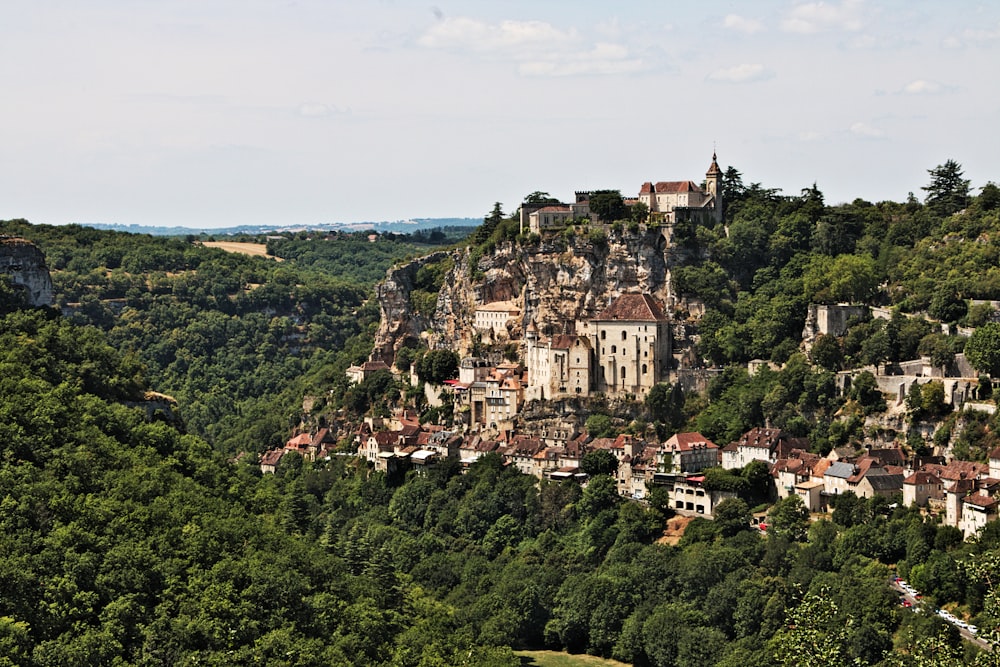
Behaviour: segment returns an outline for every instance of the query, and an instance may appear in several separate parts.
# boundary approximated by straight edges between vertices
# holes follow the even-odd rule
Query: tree
[[[587,474],[592,477],[596,475],[612,475],[619,469],[618,461],[612,453],[606,450],[602,449],[589,452],[584,455],[580,462],[580,468]]]
[[[629,218],[633,223],[642,223],[646,222],[649,216],[649,207],[643,202],[637,202],[629,207],[628,206]]]
[[[440,384],[446,380],[455,378],[458,373],[459,358],[457,353],[451,350],[433,350],[428,352],[417,362],[416,367],[417,374],[423,381],[435,384]]]
[[[809,353],[813,363],[827,370],[835,372],[839,370],[843,361],[843,354],[840,347],[840,344],[836,337],[828,334],[820,334],[817,338]]]
[[[650,416],[653,420],[666,425],[668,429],[675,430],[683,425],[684,417],[683,413],[684,399],[683,390],[679,382],[673,385],[666,383],[658,383],[652,387],[644,400],[645,407],[649,410]]]
[[[1000,208],[1000,187],[995,183],[990,181],[981,189],[981,193],[977,199],[977,203],[981,212],[988,212]]]
[[[525,197],[524,203],[529,204],[541,204],[545,205],[554,204],[560,204],[559,200],[553,197],[547,192],[535,191]]]
[[[730,537],[740,532],[750,529],[751,514],[747,504],[740,498],[728,498],[721,501],[714,510],[714,517],[720,533],[724,537]]]
[[[589,202],[589,208],[592,214],[596,216],[603,222],[609,223],[618,220],[629,218],[629,211],[625,206],[620,191],[616,190],[600,190],[592,193]]]
[[[950,158],[943,164],[927,171],[931,177],[931,183],[927,186],[921,188],[927,192],[924,203],[935,213],[941,216],[947,216],[965,208],[969,204],[970,181],[963,178],[963,172],[960,164]]]
[[[609,437],[615,434],[615,428],[612,419],[608,415],[598,414],[592,414],[587,419],[585,423],[585,428],[588,434],[594,438]]]
[[[768,533],[774,535],[785,536],[794,541],[800,541],[805,539],[809,525],[809,512],[800,497],[796,495],[791,495],[777,502],[768,513]]]
[[[878,386],[876,378],[870,371],[861,371],[852,381],[849,395],[853,400],[857,401],[866,415],[885,411],[887,407],[884,396]]]
[[[968,303],[962,298],[960,286],[952,282],[948,282],[938,288],[932,297],[928,309],[928,315],[944,322],[955,322],[966,316],[968,309]]]
[[[1000,377],[1000,323],[991,322],[977,328],[967,341],[964,351],[967,359],[978,371],[988,374],[992,377]]]
[[[485,217],[482,225],[472,234],[470,238],[472,245],[477,246],[486,243],[491,237],[496,229],[504,219],[504,215],[501,202],[496,202],[491,212]]]

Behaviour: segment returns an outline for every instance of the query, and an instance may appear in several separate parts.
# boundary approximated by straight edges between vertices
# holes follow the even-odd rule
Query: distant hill
[[[483,223],[481,218],[416,218],[406,220],[373,222],[369,221],[346,223],[324,223],[312,225],[242,225],[234,227],[216,228],[173,226],[171,227],[112,223],[78,223],[84,226],[98,229],[160,236],[179,236],[191,234],[230,235],[252,235],[287,232],[312,231],[355,231],[372,229],[381,232],[408,232],[445,227],[476,227]]]

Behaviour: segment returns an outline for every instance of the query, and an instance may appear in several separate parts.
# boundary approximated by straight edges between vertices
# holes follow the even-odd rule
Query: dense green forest
[[[586,487],[535,481],[487,455],[463,475],[457,464],[443,463],[424,476],[386,477],[347,455],[311,464],[289,453],[274,475],[261,475],[254,454],[282,443],[302,419],[355,419],[398,390],[388,375],[348,392],[342,371],[367,356],[378,315],[371,288],[390,264],[424,251],[427,241],[362,235],[271,241],[268,250],[287,261],[237,255],[173,239],[8,221],[0,231],[34,240],[46,254],[64,318],[52,310],[3,309],[0,336],[0,664],[23,665],[519,665],[511,649],[546,647],[613,657],[638,665],[996,665],[999,658],[976,650],[936,615],[901,609],[889,579],[901,574],[923,592],[928,608],[946,607],[988,632],[1000,624],[1000,523],[992,523],[975,540],[883,499],[839,498],[829,519],[811,522],[796,497],[770,507],[766,539],[749,525],[750,509],[761,503],[761,476],[752,468],[722,478],[742,495],[719,506],[716,521],[693,519],[676,545],[659,540],[670,509],[654,494],[648,507],[619,499],[613,478],[596,473]],[[809,438],[818,450],[859,439],[866,416],[886,409],[868,382],[839,397],[833,381],[835,371],[927,353],[946,359],[967,344],[956,327],[985,325],[991,314],[969,299],[1000,299],[1000,191],[991,183],[974,194],[955,163],[932,170],[924,201],[826,205],[816,185],[788,198],[728,171],[726,226],[677,228],[674,238],[690,259],[673,274],[681,294],[705,300],[701,353],[725,369],[705,394],[648,401],[634,419],[603,418],[609,433],[655,421],[666,433],[693,427],[722,442],[765,421]],[[896,309],[892,320],[854,322],[847,335],[817,343],[808,357],[797,351],[807,303],[856,300]],[[534,245],[497,206],[469,241],[474,259],[507,240]],[[981,458],[1000,428],[996,416],[964,417],[957,445]],[[148,415],[141,402],[147,389],[176,397],[174,412]],[[785,364],[750,377],[741,364],[756,356]],[[912,405],[912,415],[941,420],[932,401]],[[951,333],[905,314],[921,312],[954,328]],[[301,414],[304,395],[316,395],[314,414]],[[988,359],[991,343],[972,340],[968,345]],[[437,282],[432,275],[423,286],[429,299]]]
[[[52,275],[58,306],[69,306],[71,322],[94,325],[105,331],[112,346],[132,353],[144,367],[151,388],[176,398],[187,430],[207,439],[217,449],[230,455],[242,451],[256,453],[281,444],[301,417],[302,397],[315,391],[321,394],[342,377],[347,365],[366,359],[380,311],[372,298],[374,284],[394,261],[417,254],[422,248],[401,235],[388,235],[372,244],[367,233],[339,234],[312,240],[291,239],[276,243],[278,256],[289,250],[286,262],[236,254],[195,244],[191,239],[157,237],[96,230],[78,226],[55,227],[12,221],[0,224],[0,233],[32,239],[44,251]]]
[[[714,522],[695,518],[676,547],[653,543],[664,522],[663,510],[620,500],[612,477],[598,475],[582,490],[574,484],[538,483],[488,455],[463,476],[457,464],[437,466],[429,476],[392,481],[346,456],[308,466],[295,454],[284,457],[276,475],[261,476],[253,461],[227,462],[201,439],[122,403],[138,399],[143,385],[135,361],[120,355],[94,327],[76,325],[42,310],[7,314],[0,335],[0,502],[4,507],[0,571],[0,655],[15,665],[176,664],[341,665],[518,665],[509,647],[548,646],[617,657],[638,665],[773,664],[963,664],[964,653],[954,629],[936,617],[902,610],[887,585],[894,566],[935,602],[966,612],[985,629],[998,621],[990,568],[1000,552],[1000,531],[994,523],[975,543],[964,543],[954,529],[927,524],[918,512],[845,496],[830,520],[811,524],[796,497],[771,510],[769,537],[763,540],[751,526],[745,501],[726,501]],[[934,663],[916,659],[933,650]]]

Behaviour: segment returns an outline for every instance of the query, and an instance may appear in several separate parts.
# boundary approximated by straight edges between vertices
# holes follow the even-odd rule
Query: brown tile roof
[[[827,469],[832,465],[833,461],[825,458],[821,458],[813,467],[812,472],[812,476],[816,477],[820,477],[824,475]]]
[[[933,472],[921,471],[917,471],[904,479],[904,484],[918,485],[937,484],[942,484],[941,480]]]
[[[615,448],[615,439],[609,438],[596,438],[589,443],[589,448],[592,450],[597,450],[602,449],[609,450]]]
[[[573,209],[568,205],[550,205],[537,210],[540,212],[569,212]]]
[[[278,463],[285,453],[285,449],[274,449],[264,453],[261,457],[261,465],[277,465]]]
[[[380,360],[374,361],[367,361],[362,364],[360,368],[366,372],[373,372],[378,370],[382,370],[389,369],[389,367],[385,362]]]
[[[629,293],[620,296],[608,307],[599,313],[594,319],[598,321],[662,321],[667,319],[661,306],[649,294]]]
[[[578,339],[576,335],[563,334],[561,335],[552,336],[551,347],[554,349],[562,349],[564,350],[571,349]]]
[[[656,193],[673,194],[688,192],[701,192],[701,188],[692,181],[689,180],[685,181],[680,181],[658,182],[654,186]]]
[[[989,466],[967,461],[954,460],[945,465],[937,464],[926,464],[919,469],[923,470],[933,472],[939,476],[942,480],[958,480],[975,479],[989,474]]]
[[[330,432],[329,428],[322,428],[312,437],[312,444],[317,447],[322,444],[326,443],[335,444],[336,440]]]
[[[664,447],[673,449],[674,448],[680,451],[688,451],[698,445],[711,449],[718,449],[718,445],[711,441],[701,434],[696,432],[690,432],[686,433],[678,433],[673,436],[664,443]]]
[[[888,448],[880,448],[869,450],[868,455],[878,460],[884,465],[901,465],[905,463],[906,458],[901,449],[894,447]]]
[[[998,503],[997,499],[981,494],[967,496],[962,499],[964,503],[974,505],[988,510],[996,507]]]
[[[717,163],[716,155],[713,151],[712,162],[708,170],[706,175],[712,175],[721,174],[722,171]]]
[[[994,449],[989,453],[989,459],[996,459],[1000,460],[1000,447],[998,447]]]

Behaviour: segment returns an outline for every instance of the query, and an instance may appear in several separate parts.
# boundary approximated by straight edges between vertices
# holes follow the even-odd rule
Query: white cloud
[[[862,17],[862,0],[844,0],[838,4],[823,2],[810,2],[796,5],[787,18],[782,21],[782,29],[788,32],[804,34],[811,34],[833,29],[838,30],[859,31],[865,26]]]
[[[963,37],[970,42],[990,42],[1000,39],[1000,23],[991,29],[968,29],[963,32]]]
[[[773,74],[767,70],[760,64],[741,64],[732,67],[719,69],[714,71],[708,75],[707,79],[711,81],[729,83],[746,83],[765,80],[772,78]]]
[[[503,51],[535,45],[544,47],[563,44],[577,40],[577,35],[572,31],[560,31],[547,22],[539,21],[505,21],[494,25],[467,17],[443,18],[437,22],[418,39],[419,44],[428,48],[467,49],[480,52]]]
[[[730,14],[725,17],[723,24],[725,28],[748,34],[752,34],[763,29],[762,23],[756,19],[748,18],[735,14]]]
[[[995,29],[966,29],[959,34],[953,34],[949,35],[942,40],[942,47],[951,50],[960,50],[968,47],[981,46],[985,46],[1000,39],[1000,24]]]
[[[643,60],[633,56],[625,46],[608,42],[600,42],[590,45],[574,30],[561,30],[544,21],[505,21],[493,24],[470,18],[458,17],[439,20],[419,38],[417,43],[422,47],[471,52],[485,56],[517,62],[519,73],[526,76],[560,76],[598,74],[619,74],[639,71],[645,68]],[[602,28],[607,33],[619,30],[614,23]]]
[[[524,62],[519,67],[519,72],[524,75],[533,76],[561,76],[595,74],[620,74],[641,71],[645,66],[641,59],[630,57],[627,49],[619,45],[603,43],[599,43],[590,52],[574,52],[563,54],[549,54],[544,58]]]
[[[942,93],[945,88],[940,84],[936,82],[921,79],[917,79],[905,85],[902,89],[902,93],[911,95],[932,94]]]
[[[872,139],[885,138],[885,132],[866,123],[862,122],[856,122],[850,126],[851,133],[859,137]]]

